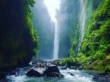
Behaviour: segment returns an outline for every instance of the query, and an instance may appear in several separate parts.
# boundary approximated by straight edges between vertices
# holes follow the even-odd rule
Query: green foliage
[[[65,42],[63,45],[66,44],[67,49],[69,49],[68,53],[70,53],[68,54],[72,56],[76,55],[77,48],[76,47],[78,43],[79,37],[79,26],[80,28],[79,21],[79,16],[80,10],[79,1],[77,0],[78,1],[72,0],[63,0],[61,1],[61,5],[60,12],[57,14],[61,14],[59,16],[60,21],[59,19],[60,23],[60,32],[61,30],[60,34],[61,38],[60,36],[60,43],[58,44],[62,44],[62,42]],[[60,51],[62,50],[59,50],[61,53],[65,51],[64,50]],[[63,49],[62,46],[62,45],[60,45],[62,49]],[[71,49],[70,47],[71,44]]]
[[[30,8],[30,6],[33,6],[35,2],[34,0],[12,0],[8,1],[0,1],[0,3],[4,4],[6,5],[0,5],[0,12],[4,12],[2,13],[0,13],[0,27],[1,25],[0,32],[0,68],[8,66],[18,66],[26,64],[30,61],[32,56],[37,54],[38,51],[37,51],[39,39],[37,33],[37,32],[34,28],[31,20],[33,16],[32,15]],[[18,4],[19,5],[14,5],[14,4]],[[7,6],[9,7],[6,7]]]
[[[75,56],[75,51],[71,48],[69,51],[69,56]]]
[[[87,62],[92,61],[90,62],[92,63],[87,66],[85,63],[85,68],[90,69],[98,70],[104,72],[107,70],[110,71],[109,69],[110,69],[110,62],[109,58],[110,54],[109,48],[110,50],[110,39],[109,41],[110,35],[110,18],[109,20],[110,16],[110,0],[103,0],[102,2],[97,9],[93,14],[92,16],[92,20],[88,23],[84,39],[81,47],[81,52],[79,53],[82,53],[82,56],[78,58],[80,59],[80,58],[87,63]],[[89,57],[89,61],[88,59]],[[108,61],[109,63],[107,63]]]
[[[98,14],[98,13],[103,12],[108,12],[106,8],[104,7],[108,7],[107,5],[109,0],[107,0],[107,2],[104,0],[102,3],[102,0],[86,0],[84,1],[86,8],[86,24],[87,24],[85,28],[86,28],[85,33],[85,35],[81,46],[81,50],[78,54],[77,51],[78,42],[80,37],[79,33],[80,35],[79,29],[80,31],[79,16],[80,13],[78,8],[73,10],[73,7],[74,1],[70,0],[72,1],[63,1],[61,2],[66,2],[69,4],[66,4],[67,8],[68,16],[68,20],[67,18],[68,23],[69,33],[71,45],[71,47],[68,52],[68,58],[62,59],[62,63],[72,62],[76,62],[82,64],[86,70],[88,68],[98,70],[98,69],[102,71],[103,69],[104,71],[104,66],[100,66],[103,65],[104,61],[100,61],[105,58],[107,53],[109,52],[107,45],[109,44],[109,41],[107,37],[110,37],[108,36],[107,36],[109,32],[109,26],[108,28],[109,21],[103,17],[105,17],[107,16],[102,16],[102,14]],[[79,5],[76,1],[75,5],[77,4]],[[63,9],[65,7],[64,5]],[[91,63],[90,64],[90,65],[87,64]],[[108,33],[107,31],[108,29]],[[106,6],[103,6],[104,5]],[[108,21],[105,21],[106,20]]]
[[[65,58],[60,61],[60,63],[65,65],[65,64],[69,62],[72,63],[76,62],[76,59],[72,56],[67,57],[69,58]]]
[[[78,62],[82,64],[86,63],[87,61],[87,57],[82,53],[78,53]]]
[[[25,23],[27,28],[25,28],[29,30],[29,31],[32,42],[35,46],[34,49],[34,53],[36,48],[37,50],[38,44],[39,40],[38,42],[39,39],[37,34],[37,30],[35,29],[34,28],[31,20],[32,18],[32,14],[28,12],[26,16],[25,14]],[[36,52],[37,52],[37,51],[36,50]]]
[[[35,0],[25,0],[24,2],[24,6],[23,6],[25,11],[24,20],[26,27],[27,30],[29,30],[31,40],[33,41],[31,41],[32,43],[33,46],[34,44],[32,52],[35,54],[33,55],[36,55],[38,51],[37,51],[39,39],[37,34],[37,30],[33,27],[32,18],[33,16],[30,9],[30,6],[33,7],[35,2]]]

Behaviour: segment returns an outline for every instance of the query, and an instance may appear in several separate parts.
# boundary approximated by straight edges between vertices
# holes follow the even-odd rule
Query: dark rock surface
[[[82,65],[75,62],[67,62],[67,63],[66,67],[72,69],[79,70],[83,70],[83,67],[81,66]]]
[[[60,78],[64,77],[60,72],[57,66],[55,65],[51,65],[47,66],[44,70],[44,68],[37,67],[32,69],[25,74],[29,77],[44,77],[42,76],[49,77],[56,77]]]
[[[9,82],[5,79],[1,79],[0,82]]]
[[[6,75],[7,74],[1,73],[0,74],[0,79],[5,79]]]
[[[74,76],[74,74],[70,72],[67,72],[72,76]]]
[[[94,75],[95,76],[91,79],[101,82],[110,82],[110,74],[104,73],[101,73]]]
[[[60,68],[63,70],[68,69],[66,68],[68,67],[64,66]]]
[[[6,75],[8,75],[11,71],[15,69],[15,66],[8,66],[6,67],[0,68],[0,79],[5,79]]]
[[[44,71],[44,75],[47,77],[57,77],[62,78],[63,76],[60,72],[57,66],[50,66]]]
[[[73,66],[76,68],[77,68],[81,65],[75,62],[74,62],[70,63],[72,62],[67,62],[67,67],[70,68]]]
[[[29,77],[41,77],[42,76],[39,72],[32,69],[25,74]]]

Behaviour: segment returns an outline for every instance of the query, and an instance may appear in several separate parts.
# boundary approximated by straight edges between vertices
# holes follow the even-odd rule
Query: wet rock
[[[14,71],[15,67],[9,66],[1,68],[0,69],[0,79],[7,77],[5,76],[8,75],[13,69]]]
[[[25,74],[29,77],[41,77],[42,75],[37,71],[33,69],[32,69]]]
[[[68,68],[78,70],[76,69],[82,70],[82,66],[79,64],[75,62],[67,62],[67,65],[66,65]]]
[[[7,74],[1,73],[0,74],[0,79],[5,79],[6,75]]]
[[[74,74],[70,72],[67,72],[72,76],[74,76]]]
[[[68,68],[64,66],[60,68],[62,69],[63,70],[67,69]]]
[[[70,66],[70,69],[76,69],[76,67],[74,66]]]
[[[110,75],[105,73],[99,73],[101,74],[93,75],[95,76],[91,79],[98,81],[103,82],[110,82]]]
[[[0,82],[9,82],[5,79],[0,79]]]
[[[78,70],[83,70],[83,68],[84,67],[80,66],[79,65]]]
[[[61,78],[64,77],[60,72],[57,66],[50,66],[44,71],[44,75],[47,77],[57,77]]]

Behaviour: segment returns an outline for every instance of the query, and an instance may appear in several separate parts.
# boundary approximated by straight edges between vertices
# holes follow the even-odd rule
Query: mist
[[[74,44],[75,48],[73,48],[73,51],[77,51],[77,48],[79,37],[80,39],[79,34],[81,33],[78,33],[79,32],[78,29],[80,26],[79,22],[80,12],[80,4],[79,0],[75,1],[75,0],[66,1],[68,0],[62,0],[58,2],[56,1],[51,1],[51,3],[49,3],[49,0],[36,0],[36,4],[35,5],[33,9],[32,7],[32,11],[34,15],[33,19],[34,25],[34,26],[38,31],[39,38],[40,42],[39,45],[39,49],[38,58],[45,59],[56,59],[68,57],[70,52],[71,52],[70,48],[72,47],[71,44],[73,44],[73,39],[75,39],[77,41],[75,45]],[[56,37],[57,39],[54,38]],[[56,2],[56,6],[55,4]],[[55,30],[57,29],[57,31]],[[57,28],[56,27],[57,25]],[[76,31],[77,29],[77,32]]]
[[[71,1],[61,0],[61,2],[56,2],[58,1],[54,2],[50,2],[52,3],[50,5],[48,0],[36,0],[36,5],[35,3],[34,8],[32,8],[32,11],[34,16],[33,18],[34,26],[38,31],[39,39],[40,41],[39,45],[39,49],[38,58],[42,59],[55,59],[68,57],[69,50],[71,46],[71,38],[75,36],[75,34],[73,32],[77,27],[78,22],[79,6],[78,7],[79,3],[79,0],[77,1],[69,0]],[[57,30],[56,37],[59,39],[56,41],[57,43],[56,45],[55,42],[55,27],[57,24]],[[72,21],[71,22],[73,26],[72,27],[70,23],[68,22]],[[57,5],[53,5],[56,3]],[[73,6],[74,8],[70,7]],[[59,3],[59,6],[58,4]],[[53,57],[54,55],[54,58]]]
[[[41,59],[52,59],[53,49],[54,35],[54,29],[55,25],[53,21],[51,21],[51,17],[50,17],[47,9],[45,5],[43,0],[36,0],[36,2],[33,8],[31,8],[32,12],[34,17],[33,18],[34,27],[37,29],[39,38],[39,47],[38,52],[39,50],[38,54],[38,58]]]
[[[72,39],[76,38],[75,39],[75,41],[77,37],[78,39],[77,35],[75,31],[77,30],[79,17],[80,8],[79,4],[79,0],[75,1],[77,0],[72,0],[66,1],[68,0],[62,0],[60,7],[60,9],[57,13],[57,17],[59,28],[60,26],[59,30],[60,28],[59,32],[60,34],[59,38],[60,36],[59,45],[59,58],[64,58],[69,56],[69,53],[72,42],[73,44]],[[74,51],[76,51],[75,47],[73,50]]]

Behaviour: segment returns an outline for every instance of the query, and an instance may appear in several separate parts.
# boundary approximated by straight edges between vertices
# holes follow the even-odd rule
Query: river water
[[[96,82],[98,81],[93,81],[92,78],[93,75],[91,74],[95,74],[91,71],[89,72],[81,70],[75,70],[68,69],[64,70],[60,70],[60,71],[64,76],[64,78],[49,78],[39,77],[41,78],[33,77],[28,77],[24,75],[19,75],[17,76],[13,75],[7,76],[7,78],[8,82]],[[70,75],[73,74],[75,75]]]

